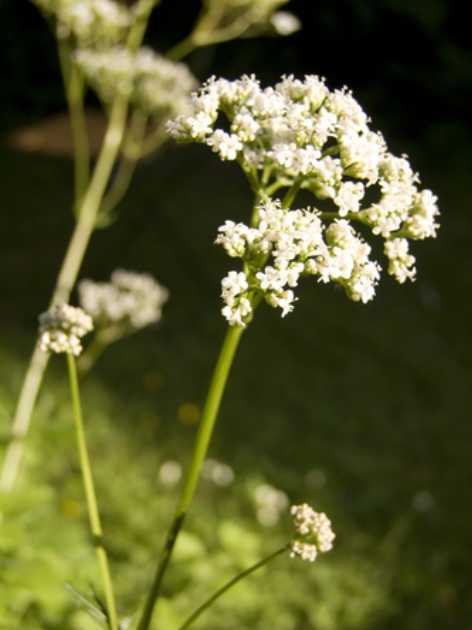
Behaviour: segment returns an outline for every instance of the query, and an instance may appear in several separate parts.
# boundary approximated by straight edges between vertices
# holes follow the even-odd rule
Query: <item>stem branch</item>
[[[185,630],[206,610],[213,605],[214,602],[240,581],[271,561],[283,553],[286,552],[290,545],[285,545],[265,558],[248,568],[239,573],[226,583],[219,589],[207,600],[192,613],[178,629],[179,630]]]

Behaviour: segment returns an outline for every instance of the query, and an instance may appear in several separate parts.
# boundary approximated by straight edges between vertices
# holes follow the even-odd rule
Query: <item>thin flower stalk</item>
[[[71,49],[64,37],[59,37],[58,44],[58,53],[68,107],[70,125],[73,143],[74,161],[74,210],[77,214],[81,200],[87,189],[90,172],[90,152],[84,104],[85,88],[83,78],[76,65],[71,62]]]
[[[153,582],[146,600],[137,630],[148,630],[161,589],[163,579],[188,510],[194,496],[208,449],[232,363],[244,328],[237,326],[229,326],[212,377],[206,399],[191,461],[178,502],[174,518],[168,532],[158,564]]]
[[[67,352],[67,361],[70,387],[80,466],[82,475],[90,527],[95,548],[104,591],[108,621],[111,630],[118,630],[119,624],[107,554],[103,541],[103,534],[93,479],[91,465],[86,440],[80,398],[80,393],[75,359],[72,353]]]
[[[287,551],[290,547],[290,545],[284,545],[284,546],[258,562],[236,575],[219,589],[207,600],[192,613],[178,629],[179,630],[186,630],[208,609],[223,595],[239,582]]]

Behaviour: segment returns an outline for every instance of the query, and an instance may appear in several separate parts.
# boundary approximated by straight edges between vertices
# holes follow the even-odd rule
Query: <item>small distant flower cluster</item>
[[[232,467],[225,463],[212,458],[207,458],[203,464],[202,473],[202,477],[220,487],[227,487],[233,483],[235,476]]]
[[[112,273],[110,282],[96,282],[89,280],[82,280],[79,285],[79,297],[81,305],[92,317],[97,327],[104,328],[112,326],[122,328],[124,333],[128,333],[159,321],[162,315],[162,307],[168,299],[169,293],[167,289],[162,286],[149,274],[121,270],[117,270]]]
[[[302,273],[317,275],[322,282],[334,281],[343,285],[351,299],[366,302],[373,298],[380,275],[380,265],[368,259],[371,250],[352,226],[352,222],[360,223],[385,240],[384,252],[388,259],[388,272],[400,283],[416,278],[415,259],[409,252],[409,240],[419,240],[436,236],[438,210],[434,194],[429,190],[418,190],[419,179],[405,156],[399,157],[389,153],[382,133],[370,130],[368,117],[347,89],[330,91],[323,80],[316,76],[306,76],[304,81],[285,76],[275,87],[262,88],[254,76],[245,76],[235,81],[212,78],[192,97],[193,111],[191,116],[180,116],[167,124],[170,134],[179,140],[205,143],[224,160],[237,160],[250,178],[254,188],[264,200],[251,227],[227,221],[221,228],[216,242],[223,245],[229,255],[244,258],[245,272],[231,272],[223,281],[224,315],[231,324],[244,325],[251,318],[253,292],[262,291],[270,305],[281,307],[283,316],[292,310],[294,298],[293,291]],[[324,202],[327,211],[312,209],[289,211],[267,198],[280,188],[307,189]],[[219,127],[222,113],[229,121],[229,131]],[[365,202],[366,193],[377,201]]]
[[[122,46],[105,50],[82,49],[76,53],[75,59],[85,76],[103,100],[108,101],[119,95],[129,98],[135,105],[151,115],[167,118],[188,113],[190,106],[189,95],[199,84],[185,64],[171,61],[147,48],[143,47],[136,52],[131,52]]]
[[[293,14],[289,12],[285,11],[277,11],[272,15],[270,19],[270,23],[273,27],[278,35],[285,36],[291,35],[297,31],[301,28],[301,23],[299,19]]]
[[[39,318],[39,332],[40,336],[39,341],[40,347],[44,352],[61,353],[68,353],[76,356],[80,355],[82,349],[81,338],[93,330],[92,318],[84,311],[80,308],[71,306],[67,304],[58,304],[48,311],[41,314]]]
[[[74,36],[81,46],[105,47],[119,43],[125,37],[132,20],[132,14],[125,6],[112,0],[35,0],[36,4],[47,14],[54,15],[57,19],[59,37]]]
[[[263,483],[256,486],[254,490],[253,495],[256,506],[256,512],[258,521],[265,527],[272,527],[276,525],[285,511],[288,505],[288,497],[283,491],[278,489],[267,483]]]
[[[324,553],[332,550],[335,535],[332,529],[331,522],[325,513],[319,513],[314,511],[307,503],[291,506],[291,512],[295,529],[295,535],[291,545],[291,557],[297,556],[306,561],[313,562],[317,557],[318,553]]]

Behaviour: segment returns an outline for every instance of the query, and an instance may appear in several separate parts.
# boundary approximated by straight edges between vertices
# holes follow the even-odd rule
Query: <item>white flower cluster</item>
[[[110,0],[35,0],[36,4],[47,14],[54,15],[57,19],[60,36],[74,36],[81,46],[105,47],[119,43],[125,37],[132,20],[132,14],[123,4]]]
[[[230,255],[243,257],[246,263],[244,274],[232,272],[223,282],[224,313],[230,323],[244,325],[250,317],[252,307],[249,293],[258,288],[266,292],[266,299],[285,314],[291,310],[294,298],[292,290],[302,272],[318,275],[322,282],[333,280],[343,285],[352,299],[366,302],[373,297],[381,268],[369,259],[370,248],[353,229],[351,222],[363,223],[375,235],[385,239],[384,251],[389,261],[388,272],[401,282],[415,277],[415,259],[409,252],[407,239],[418,240],[436,236],[438,210],[434,194],[429,190],[418,190],[419,179],[405,156],[397,157],[389,152],[382,133],[370,130],[368,117],[347,89],[330,91],[321,77],[310,75],[301,80],[287,75],[274,87],[262,88],[254,76],[246,76],[234,81],[212,78],[192,97],[193,115],[178,117],[167,125],[170,134],[179,140],[200,142],[207,145],[224,160],[237,160],[250,178],[253,187],[261,197],[271,195],[280,188],[307,189],[324,203],[325,212],[287,211],[275,208],[277,226],[266,222],[266,210],[259,211],[260,224],[253,227],[227,222],[221,229],[217,242],[223,244]],[[246,272],[266,261],[268,253],[274,257],[274,264],[260,271],[256,279]],[[228,119],[229,129],[220,127],[222,115]],[[269,202],[268,213],[274,215],[273,203]]]
[[[158,322],[161,318],[163,304],[168,300],[169,294],[168,290],[162,286],[149,274],[120,270],[116,270],[112,273],[110,282],[96,282],[89,280],[81,281],[78,288],[80,302],[83,308],[88,311],[93,318],[97,326],[103,328],[111,326],[123,328],[125,332],[130,332]]]
[[[332,550],[335,535],[332,529],[331,522],[325,513],[319,513],[314,511],[307,503],[291,506],[291,512],[295,529],[295,535],[291,545],[291,557],[299,557],[303,560],[313,562],[319,553],[324,553]]]
[[[74,307],[67,304],[58,304],[39,316],[40,325],[39,330],[40,337],[39,341],[40,347],[44,352],[61,353],[69,353],[77,357],[82,352],[81,338],[93,330],[92,318],[84,311],[80,308]]]
[[[256,227],[249,227],[242,223],[227,221],[219,229],[216,243],[222,245],[230,256],[243,258],[246,270],[242,272],[230,271],[222,281],[222,297],[225,304],[222,313],[231,325],[245,326],[250,320],[257,296],[262,295],[270,306],[281,308],[283,317],[293,310],[296,299],[293,289],[297,286],[302,275],[314,275],[322,283],[333,281],[342,285],[352,300],[366,302],[372,299],[380,274],[380,266],[368,258],[372,248],[360,238],[346,219],[337,219],[325,227],[318,212],[309,209],[291,210],[283,208],[280,202],[268,199],[265,203],[258,207]]]
[[[87,49],[78,50],[74,58],[87,79],[105,101],[109,101],[118,95],[126,96],[136,105],[151,115],[168,118],[188,113],[190,106],[190,94],[199,84],[185,64],[171,61],[144,46],[134,53],[121,46],[102,51]]]

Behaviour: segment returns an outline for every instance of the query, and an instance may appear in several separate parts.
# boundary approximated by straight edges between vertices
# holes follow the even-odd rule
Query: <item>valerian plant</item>
[[[77,151],[75,207],[79,218],[49,310],[40,317],[40,335],[22,404],[22,432],[26,429],[48,355],[66,354],[78,452],[92,536],[96,550],[104,597],[104,613],[110,630],[123,628],[124,619],[116,602],[85,435],[76,358],[82,354],[82,338],[97,325],[96,343],[103,346],[158,320],[169,293],[150,276],[117,269],[108,284],[84,281],[79,286],[81,309],[68,304],[88,241],[100,218],[105,224],[123,189],[115,190],[111,172],[120,155],[125,162],[125,185],[137,159],[164,139],[164,128],[178,141],[204,143],[224,161],[238,161],[256,198],[246,223],[227,220],[218,228],[216,241],[230,257],[242,261],[222,279],[222,314],[229,325],[211,379],[190,462],[151,585],[131,623],[136,630],[149,630],[175,547],[199,483],[229,374],[241,338],[262,302],[288,316],[297,301],[296,289],[303,278],[341,286],[352,301],[365,303],[373,299],[383,266],[372,257],[371,238],[382,238],[388,273],[400,283],[416,278],[415,259],[409,249],[410,242],[436,236],[438,210],[433,192],[419,189],[419,178],[405,157],[391,154],[381,133],[371,129],[369,117],[347,89],[331,90],[318,76],[284,76],[276,86],[263,88],[253,75],[232,81],[212,77],[196,92],[196,81],[186,66],[174,60],[194,48],[236,37],[251,36],[268,27],[286,35],[298,27],[295,17],[275,10],[285,3],[281,0],[206,0],[192,34],[168,54],[172,60],[140,46],[149,14],[155,2],[142,0],[131,10],[107,1],[78,3],[70,0],[42,0],[37,2],[55,22],[61,43],[66,84],[73,76],[82,90],[84,79],[94,88],[109,112],[109,126],[94,172],[90,175],[86,152]],[[291,506],[294,530],[291,540],[223,585],[180,624],[180,630],[188,627],[235,584],[283,554],[309,562],[331,549],[335,537],[329,517],[305,503]],[[83,121],[83,90],[76,102],[72,97],[77,86],[70,82],[71,114],[79,128]],[[296,204],[300,191],[312,196],[312,203],[298,208]],[[13,458],[15,475],[19,457],[17,449]],[[95,357],[92,352],[85,369],[91,366]],[[10,471],[7,486],[13,482]]]
[[[374,297],[381,270],[380,264],[370,258],[371,248],[354,226],[358,222],[374,235],[383,238],[389,273],[400,283],[415,277],[414,258],[409,252],[408,241],[435,237],[438,226],[436,198],[430,190],[418,190],[419,177],[411,168],[406,156],[397,157],[389,152],[382,133],[370,130],[368,116],[347,89],[330,91],[323,80],[316,76],[307,76],[303,81],[288,75],[274,87],[263,88],[253,75],[234,81],[212,78],[192,97],[193,113],[168,122],[168,131],[179,141],[204,143],[223,160],[239,162],[255,194],[255,203],[248,223],[224,222],[215,241],[231,256],[243,260],[240,271],[230,271],[222,281],[223,315],[228,322],[228,329],[212,376],[192,458],[169,531],[157,565],[155,576],[137,630],[148,629],[174,548],[196,489],[212,435],[231,366],[243,332],[253,319],[255,310],[262,300],[281,310],[282,318],[292,311],[296,300],[294,290],[303,276],[314,276],[318,282],[333,282],[342,286],[351,300],[366,303]],[[302,507],[293,509],[296,520],[308,535],[313,522],[312,541],[296,541],[291,547],[291,554],[313,561],[318,551],[329,550],[332,540],[329,520]],[[315,206],[292,209],[300,190],[312,192],[315,203],[326,202],[322,211]],[[362,207],[362,201],[370,187],[377,191],[377,200]],[[222,116],[228,120],[229,131],[220,127]],[[274,195],[285,191],[281,199]]]

